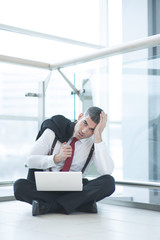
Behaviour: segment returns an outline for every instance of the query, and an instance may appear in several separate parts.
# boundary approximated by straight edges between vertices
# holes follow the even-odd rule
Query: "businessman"
[[[18,179],[14,185],[14,189],[15,199],[26,202],[32,205],[32,215],[35,216],[50,213],[62,213],[69,214],[76,211],[81,212],[94,213],[98,212],[96,203],[106,197],[110,196],[115,191],[115,183],[114,179],[111,175],[113,171],[114,165],[112,160],[108,153],[107,147],[102,138],[102,134],[107,122],[107,115],[102,109],[92,106],[86,112],[79,115],[77,121],[73,122],[61,115],[54,116],[49,120],[45,120],[27,159],[27,163],[29,168],[29,171],[27,179]],[[37,191],[35,183],[34,174],[35,170],[59,172],[60,171],[66,171],[77,172],[82,171],[83,175],[83,190],[79,192],[77,191],[66,192],[42,191]],[[89,180],[85,177],[90,166],[93,162],[100,176],[92,180]]]

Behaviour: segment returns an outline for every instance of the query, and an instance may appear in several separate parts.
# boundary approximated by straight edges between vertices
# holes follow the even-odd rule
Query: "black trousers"
[[[57,191],[53,192],[49,191],[37,191],[36,188],[35,182],[32,174],[30,174],[31,172],[30,171],[27,179],[19,179],[15,182],[14,187],[14,194],[16,199],[22,201],[32,204],[32,200],[37,200],[51,206],[57,204],[60,206],[60,212],[69,213],[76,211],[79,207],[83,207],[87,204],[99,201],[106,197],[110,196],[115,190],[115,182],[113,177],[109,175],[104,175],[90,181],[86,178],[83,179],[83,189],[82,191],[66,192],[61,192]]]

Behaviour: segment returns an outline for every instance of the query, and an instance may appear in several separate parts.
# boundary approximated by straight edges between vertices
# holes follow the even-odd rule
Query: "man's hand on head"
[[[102,133],[105,127],[106,127],[107,119],[107,114],[106,114],[102,111],[100,115],[100,120],[96,127],[95,126],[94,135],[94,139],[95,143],[98,143],[102,141]]]

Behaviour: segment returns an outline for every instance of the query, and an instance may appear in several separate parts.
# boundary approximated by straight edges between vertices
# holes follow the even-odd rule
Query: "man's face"
[[[91,119],[89,116],[90,115],[84,116],[83,117],[83,113],[81,113],[78,118],[78,120],[75,126],[74,131],[75,137],[80,140],[81,139],[88,138],[93,135],[94,131],[95,128],[97,124],[93,121]]]

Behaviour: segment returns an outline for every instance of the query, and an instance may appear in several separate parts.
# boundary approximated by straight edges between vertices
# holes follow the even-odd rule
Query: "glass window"
[[[72,94],[72,90],[65,80],[58,72],[59,71],[54,71],[47,89],[46,94],[46,116],[49,117],[50,117],[57,114],[61,114],[72,120],[74,120],[75,105],[75,101],[78,100],[78,101],[80,100],[76,98],[74,94]],[[75,78],[74,74],[66,74],[66,77],[70,80],[73,85],[74,83],[74,78]],[[61,70],[64,72],[66,71]]]
[[[159,117],[160,113],[159,96],[159,57],[155,58],[148,57],[149,48],[132,53],[128,53],[117,57],[110,57],[108,63],[106,59],[83,64],[72,69],[77,77],[80,74],[85,79],[89,78],[91,82],[92,95],[94,105],[97,105],[103,108],[108,114],[108,118],[107,131],[103,133],[104,140],[108,144],[110,152],[115,164],[115,168],[113,175],[116,180],[137,181],[144,181],[146,182],[159,181],[160,172],[159,157],[160,150],[159,141]],[[154,204],[159,198],[159,192],[151,191],[143,189],[144,195],[139,195],[140,189],[125,187],[118,187],[116,193],[120,192],[121,196],[128,196],[132,201],[147,202],[154,200]],[[89,173],[91,177],[98,174],[93,167]]]
[[[67,1],[62,0],[54,2],[50,0],[45,1],[28,1],[25,3],[18,0],[13,1],[7,0],[1,4],[0,15],[1,28],[0,32],[1,46],[0,54],[20,58],[29,59],[41,62],[46,62],[52,64],[56,62],[90,53],[93,51],[93,47],[84,47],[59,41],[53,41],[48,39],[35,37],[10,31],[3,30],[3,24],[44,33],[94,44],[99,44],[99,0],[93,1],[76,1],[71,0]],[[1,123],[0,128],[1,135],[0,144],[0,150],[2,165],[1,172],[2,172],[0,181],[13,180],[19,177],[25,176],[27,169],[24,167],[26,159],[26,155],[38,132],[38,124],[39,110],[44,110],[39,104],[39,84],[49,79],[50,70],[21,66],[14,64],[9,64],[0,62],[0,119]],[[49,84],[45,93],[46,98],[45,104],[45,117],[50,117],[55,114],[64,114],[67,118],[76,119],[78,113],[81,112],[82,104],[77,95],[71,93],[72,90],[57,71],[53,71]],[[81,80],[79,81],[80,76],[76,75],[74,71],[64,71],[71,82],[76,86],[78,90],[82,88]],[[30,93],[35,95],[30,98]],[[8,171],[5,170],[8,166]]]
[[[80,41],[93,43],[95,44],[99,44],[99,0],[86,0],[88,1],[82,0],[66,0],[68,1],[62,0],[55,1],[51,0],[27,0],[29,1],[14,0],[14,2],[11,0],[1,1],[0,16],[0,22],[3,24],[9,25],[17,27],[45,33],[63,37],[73,39]]]
[[[52,64],[55,63],[69,59],[82,56],[89,53],[93,52],[93,48],[79,46],[51,40],[29,36],[21,34],[9,32],[1,30],[0,31],[1,46],[0,53],[2,55],[12,56],[14,57],[28,59],[40,62],[44,62]],[[12,42],[8,41],[8,39],[12,39]]]
[[[19,178],[26,177],[27,175],[27,169],[25,166],[26,162],[26,158],[29,150],[34,141],[37,134],[37,122],[33,121],[21,120],[13,120],[12,118],[9,120],[0,120],[0,157],[1,161],[0,162],[1,166],[0,171],[0,181],[14,181]]]

